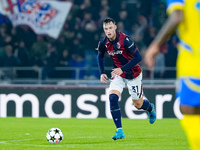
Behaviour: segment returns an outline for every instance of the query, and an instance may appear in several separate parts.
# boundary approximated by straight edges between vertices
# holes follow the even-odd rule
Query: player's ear
[[[117,25],[114,26],[115,30],[117,29]]]

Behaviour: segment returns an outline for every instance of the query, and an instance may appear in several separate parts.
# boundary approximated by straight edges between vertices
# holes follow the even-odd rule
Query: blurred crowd
[[[97,67],[96,59],[97,51],[94,49],[97,47],[99,39],[104,35],[102,24],[103,20],[107,17],[111,17],[115,19],[119,30],[127,34],[132,38],[139,49],[142,55],[144,55],[147,47],[151,42],[166,19],[167,18],[166,11],[166,5],[164,0],[64,0],[67,1],[71,1],[73,4],[70,12],[63,27],[58,39],[54,39],[48,36],[35,34],[29,26],[22,26],[14,27],[5,16],[0,16],[0,67],[11,67],[15,66],[22,67],[31,67],[35,68],[32,72],[28,71],[17,71],[17,77],[26,77],[30,78],[38,76],[38,68],[42,68],[42,79],[44,80],[48,78],[70,78],[74,79],[78,76],[75,71],[64,71],[56,72],[53,68],[58,67],[88,68],[89,69],[79,71],[78,78],[81,79],[94,79],[99,78],[99,71],[90,68]],[[166,71],[165,67],[175,67],[177,52],[176,46],[178,41],[177,37],[174,35],[170,40],[161,47],[161,53],[158,55],[156,65],[159,69],[155,70],[154,76],[158,78],[175,78],[175,72],[170,72]],[[105,56],[105,67],[112,67],[113,64],[108,55]],[[143,67],[146,67],[143,61],[139,64]],[[11,75],[7,74],[8,79],[14,77]],[[147,72],[144,76],[150,76]]]

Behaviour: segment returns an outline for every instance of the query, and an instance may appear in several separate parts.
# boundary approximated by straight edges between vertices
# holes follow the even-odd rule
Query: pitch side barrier
[[[19,118],[24,117],[31,117],[36,118],[40,117],[59,118],[70,118],[74,117],[79,118],[89,118],[93,119],[101,117],[111,118],[108,96],[109,94],[108,87],[90,87],[68,86],[48,86],[18,85],[13,86],[0,86],[0,117],[14,116]],[[175,97],[175,86],[144,86],[144,91],[145,95],[151,102],[155,104],[157,119],[168,118],[183,118],[179,108],[179,99]],[[147,113],[141,110],[137,110],[133,105],[127,89],[124,90],[119,102],[121,109],[122,117],[126,118],[135,119],[147,119]]]

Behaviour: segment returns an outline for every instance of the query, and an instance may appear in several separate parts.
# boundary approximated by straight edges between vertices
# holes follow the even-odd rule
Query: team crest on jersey
[[[121,46],[119,42],[117,42],[117,49],[120,49]]]

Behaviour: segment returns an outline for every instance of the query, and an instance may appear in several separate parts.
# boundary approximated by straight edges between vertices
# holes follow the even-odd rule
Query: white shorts
[[[109,91],[112,90],[116,90],[120,92],[121,93],[123,92],[123,88],[127,85],[129,93],[134,101],[135,100],[136,100],[142,97],[143,96],[142,79],[142,72],[137,78],[131,79],[126,79],[119,76],[116,76],[112,77],[111,82],[109,87]]]

